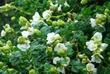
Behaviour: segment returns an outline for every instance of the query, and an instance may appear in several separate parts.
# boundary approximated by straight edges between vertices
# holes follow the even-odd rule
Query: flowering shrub
[[[31,0],[33,1],[27,0],[13,0],[11,3],[0,6],[0,20],[1,24],[0,31],[1,31],[0,36],[0,74],[109,74],[110,72],[110,39],[110,1],[108,0],[101,0],[103,1],[97,0]]]

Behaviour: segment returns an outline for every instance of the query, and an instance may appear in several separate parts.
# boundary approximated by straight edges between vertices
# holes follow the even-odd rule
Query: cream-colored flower
[[[96,19],[90,18],[91,27],[95,27],[96,25]]]
[[[30,48],[30,44],[28,43],[24,43],[26,44],[18,44],[17,46],[21,51],[25,51]]]
[[[38,12],[35,12],[35,13],[33,17],[33,21],[32,19],[31,25],[35,25],[41,22],[41,18]]]
[[[97,32],[93,35],[92,39],[95,41],[101,41],[102,39],[102,33],[98,32]]]
[[[71,58],[67,57],[65,58],[66,62],[64,65],[65,67],[69,65],[70,61],[70,59]]]
[[[21,32],[22,36],[27,38],[30,34],[30,32],[28,31],[23,31]]]
[[[58,10],[59,12],[62,11],[62,5],[59,5]]]
[[[70,7],[70,6],[67,2],[66,0],[64,3],[65,8],[66,7]]]
[[[107,48],[108,44],[104,43],[101,43],[100,50],[101,51],[105,50]]]
[[[95,54],[91,56],[91,62],[101,63],[102,60],[100,60],[104,58],[103,57],[101,54]]]
[[[63,50],[62,49],[66,51],[67,49],[67,48],[63,43],[59,43],[55,46],[54,51],[59,52],[61,51],[59,50]]]
[[[48,33],[47,36],[47,44],[51,44],[52,43],[56,40],[60,38],[61,38],[60,35],[53,32],[52,33]]]
[[[58,64],[56,63],[62,59],[59,57],[54,57],[53,62],[53,64]]]
[[[62,66],[66,67],[67,66],[68,66],[70,62],[70,58],[68,57],[62,58],[64,57],[55,57],[53,60],[53,64],[58,64],[58,62],[59,62],[63,65]],[[60,62],[64,62],[65,63],[62,63]]]
[[[90,63],[89,62],[86,66],[87,71],[94,73],[92,74],[97,74],[97,70],[94,65],[95,64]]]
[[[93,51],[97,49],[97,44],[95,44],[93,40],[91,40],[87,42],[86,43],[87,48],[91,51]]]
[[[48,10],[47,10],[43,12],[42,15],[44,19],[49,19],[51,17],[52,13],[52,11]]]
[[[3,37],[7,34],[6,33],[3,29],[1,32],[1,36]]]

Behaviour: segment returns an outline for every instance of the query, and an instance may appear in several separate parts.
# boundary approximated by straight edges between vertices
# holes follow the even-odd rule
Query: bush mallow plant
[[[103,55],[102,57],[101,52],[103,52],[106,48],[108,45],[109,44],[103,43],[102,42],[102,33],[98,32],[96,32],[91,39],[91,40],[86,42],[86,45],[89,50],[93,52],[93,55],[91,57],[91,62],[101,63],[101,59],[103,59]]]

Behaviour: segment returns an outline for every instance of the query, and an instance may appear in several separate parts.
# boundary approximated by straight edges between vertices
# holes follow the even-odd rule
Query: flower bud
[[[35,70],[34,69],[30,69],[32,70],[29,70],[29,74],[37,74]]]
[[[52,24],[53,26],[57,26],[57,21],[53,21]]]
[[[14,16],[10,18],[12,19],[10,20],[15,21],[16,17]]]
[[[3,42],[1,40],[0,42],[0,46],[3,46]]]
[[[40,36],[41,35],[41,31],[37,29],[34,29],[34,35]]]
[[[57,74],[57,68],[54,66],[53,65],[50,69],[50,73],[53,74]]]
[[[48,25],[52,25],[53,21],[51,20],[46,20],[46,22]]]
[[[12,28],[5,28],[5,31],[8,33],[14,32],[14,29]]]
[[[6,44],[10,46],[12,46],[12,43],[9,39]]]
[[[4,65],[4,63],[2,62],[0,62],[0,70]]]
[[[80,4],[81,3],[83,5],[88,3],[88,0],[81,0]]]
[[[66,56],[66,51],[63,49],[61,49],[58,51],[58,55],[62,56]]]
[[[104,12],[105,16],[106,15],[110,14],[110,10],[106,8]]]
[[[57,23],[58,26],[64,26],[65,22],[62,20],[58,20]]]
[[[10,69],[7,69],[8,74],[16,74],[16,71],[12,68],[8,68]]]
[[[106,20],[106,16],[103,14],[97,14],[96,17],[96,24],[100,24],[101,25],[105,24]]]
[[[88,60],[84,58],[83,60],[82,58],[82,63],[87,63],[88,61]]]
[[[53,50],[52,47],[47,47],[46,52],[48,55],[51,55]]]
[[[21,16],[20,16],[19,20],[19,24],[22,26],[24,26],[28,23],[29,23],[27,19],[25,17]]]
[[[26,38],[22,36],[20,36],[17,40],[18,43],[23,44],[26,42]]]

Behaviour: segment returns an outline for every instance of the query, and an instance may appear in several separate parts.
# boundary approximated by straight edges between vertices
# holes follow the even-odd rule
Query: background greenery
[[[46,40],[46,35],[51,32],[54,31],[58,31],[63,38],[64,42],[70,41],[73,44],[69,46],[71,50],[67,52],[69,52],[68,56],[69,56],[71,60],[70,64],[66,69],[66,74],[86,74],[86,71],[82,69],[86,68],[85,67],[85,65],[78,61],[76,56],[78,52],[84,53],[89,56],[90,56],[91,53],[85,47],[85,42],[91,38],[93,33],[97,31],[102,32],[103,34],[103,42],[107,43],[109,45],[105,51],[103,53],[104,59],[102,63],[100,64],[96,64],[96,65],[98,69],[98,74],[109,74],[110,72],[110,11],[108,12],[109,16],[107,17],[107,21],[104,26],[106,28],[96,27],[94,29],[91,27],[90,26],[90,19],[91,17],[95,17],[96,13],[100,13],[103,14],[106,8],[110,10],[110,1],[108,0],[91,0],[87,3],[83,4],[80,3],[80,0],[67,0],[67,1],[70,6],[70,8],[66,8],[64,7],[62,8],[62,12],[60,13],[55,12],[52,16],[51,21],[56,21],[54,20],[60,19],[64,21],[66,25],[58,27],[54,26],[50,27],[50,26],[53,23],[51,22],[46,21],[49,25],[49,26],[45,26],[46,25],[40,26],[38,26],[38,27],[42,33],[42,35],[35,37],[37,36],[30,37],[31,43],[31,50],[26,51],[25,53],[17,50],[19,49],[17,48],[12,48],[11,51],[7,52],[4,52],[6,54],[1,54],[3,53],[1,50],[0,53],[0,69],[0,74],[28,74],[29,70],[34,71],[31,69],[33,69],[37,72],[34,74],[52,74],[48,72],[46,72],[50,66],[50,65],[52,62],[52,57],[48,56],[45,52],[46,47],[47,49]],[[50,3],[49,5],[49,0],[11,0],[6,4],[2,3],[0,7],[0,31],[2,30],[4,25],[6,24],[10,24],[10,26],[17,32],[10,33],[6,36],[4,37],[0,37],[0,41],[4,43],[5,43],[9,40],[13,43],[11,44],[17,45],[17,39],[20,34],[19,27],[20,29],[19,18],[21,16],[25,17],[28,21],[30,21],[35,12],[39,12],[41,16],[42,14],[42,12],[48,9],[49,9]],[[67,17],[69,17],[72,19],[74,19],[70,22],[65,22],[67,21]],[[64,3],[64,0],[58,0],[59,5]],[[74,23],[73,20],[75,19],[76,19],[79,21],[78,23]],[[67,14],[69,11],[70,15]],[[72,15],[73,13],[77,15]],[[2,46],[1,44],[0,42],[0,46]],[[7,54],[11,54],[10,56]],[[33,74],[35,73],[31,73],[29,74]],[[74,33],[71,32],[74,31]],[[65,14],[67,15],[62,15]],[[76,50],[77,48],[77,52]]]

